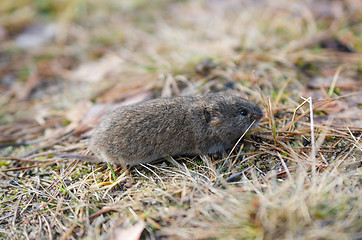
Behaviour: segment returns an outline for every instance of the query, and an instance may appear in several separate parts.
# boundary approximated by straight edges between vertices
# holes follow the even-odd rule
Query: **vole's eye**
[[[243,116],[245,116],[249,113],[245,110],[241,110],[240,114]]]

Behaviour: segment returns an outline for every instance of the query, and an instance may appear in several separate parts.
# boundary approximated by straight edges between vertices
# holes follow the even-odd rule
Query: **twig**
[[[333,80],[330,86],[328,93],[329,96],[332,96],[333,92],[334,92],[335,86],[339,76],[344,65],[340,65],[337,69],[335,75],[334,74]]]
[[[48,239],[50,240],[54,239],[53,238],[52,230],[49,223],[45,217],[46,216],[41,216],[43,217],[43,221],[44,220],[48,230]]]
[[[314,123],[313,108],[312,97],[310,97],[307,99],[306,99],[303,97],[301,97],[303,100],[308,101],[310,108],[309,107],[310,119],[310,123],[311,139],[311,143],[312,149],[310,158],[315,164],[316,147],[315,137],[314,130]]]
[[[16,203],[16,204],[14,212],[14,217],[12,222],[14,229],[15,227],[16,221],[18,213],[19,207],[20,201],[21,203],[22,196],[23,195],[21,195]]]
[[[12,168],[8,169],[0,170],[0,172],[16,171],[24,170],[28,169],[32,169],[34,168],[48,166],[53,164],[57,162],[63,161],[65,160],[57,160],[53,162],[50,162],[43,164],[29,166],[23,167]]]
[[[232,175],[226,179],[224,180],[227,182],[231,182],[235,179],[241,176],[242,175],[251,168],[254,166],[251,166],[245,169],[243,169],[243,171],[236,173]],[[216,186],[219,186],[223,183],[220,183]]]
[[[299,116],[293,121],[291,121],[287,124],[281,129],[279,130],[282,131],[287,131],[288,128],[296,122],[298,121],[310,112],[310,110],[308,110]],[[313,110],[318,109],[318,108],[331,102],[333,101],[331,100],[326,100],[326,101],[314,107],[313,106]]]
[[[361,151],[362,151],[362,147],[360,143],[359,142],[361,138],[362,134],[358,137],[358,139],[355,138],[355,137],[350,130],[350,129],[348,126],[347,128],[351,136],[355,142],[354,145]]]
[[[292,177],[287,166],[285,162],[281,156],[279,152],[278,151],[278,156],[281,161],[282,164],[287,174],[289,179],[293,178]]]

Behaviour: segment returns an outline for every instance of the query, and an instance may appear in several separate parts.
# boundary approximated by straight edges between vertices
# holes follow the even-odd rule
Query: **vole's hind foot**
[[[122,169],[127,169],[126,162],[124,160],[117,158],[113,157],[113,155],[109,154],[108,154],[104,151],[100,151],[99,154],[99,156],[103,161],[108,163],[116,167],[117,168],[122,167]]]

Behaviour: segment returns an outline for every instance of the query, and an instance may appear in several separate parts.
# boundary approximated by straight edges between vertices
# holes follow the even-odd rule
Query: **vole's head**
[[[251,128],[257,125],[257,124],[262,117],[263,116],[263,112],[259,106],[252,102],[242,98],[234,95],[218,94],[210,94],[210,98],[206,104],[204,111],[205,120],[209,127],[214,133],[220,137],[224,138],[228,138],[232,139],[240,137],[248,128],[252,123],[253,125]]]

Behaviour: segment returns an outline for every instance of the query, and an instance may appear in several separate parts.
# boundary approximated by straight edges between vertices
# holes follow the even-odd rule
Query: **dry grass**
[[[0,8],[0,238],[17,239],[273,239],[360,239],[362,230],[361,207],[362,112],[361,108],[362,36],[362,4],[356,0],[330,1],[158,1],[55,1],[1,0]],[[238,90],[264,107],[266,114],[258,128],[252,131],[233,152],[192,158],[164,159],[153,163],[127,169],[114,169],[106,164],[75,161],[56,157],[64,153],[88,154],[86,141],[103,112],[122,103],[128,103],[161,96],[189,95],[229,89]],[[52,29],[50,38],[36,33],[45,42],[31,48],[20,44],[19,35],[31,41],[25,30],[32,26],[39,31],[44,25]]]

